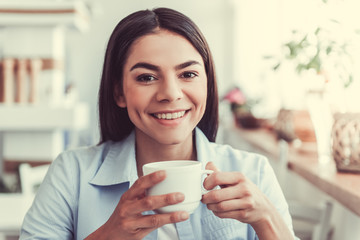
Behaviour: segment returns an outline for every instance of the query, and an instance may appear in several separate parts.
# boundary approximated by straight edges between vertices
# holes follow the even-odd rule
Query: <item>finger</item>
[[[241,199],[232,199],[230,200],[224,201],[217,203],[213,203],[207,204],[207,208],[212,211],[215,212],[225,212],[243,210],[248,209],[246,210],[254,209],[254,206],[250,201]]]
[[[178,211],[180,212],[175,212],[164,214],[142,215],[136,218],[133,218],[129,220],[122,224],[122,227],[128,232],[132,234],[134,235],[132,236],[137,236],[136,239],[142,239],[151,232],[156,229],[166,224],[173,223],[175,223],[187,220],[189,218],[189,214],[186,212]]]
[[[135,199],[139,197],[143,197],[143,196],[148,188],[152,187],[162,181],[166,178],[166,173],[164,170],[160,170],[144,176],[140,177],[124,195],[126,195],[124,197],[128,199]]]
[[[127,216],[141,213],[145,211],[154,210],[155,210],[162,207],[175,204],[182,202],[185,198],[184,194],[179,192],[174,192],[176,193],[171,193],[162,195],[148,196],[141,199],[133,202],[133,203],[128,205],[124,210],[123,208],[123,214]]]
[[[220,171],[215,165],[213,162],[208,162],[205,167],[205,169],[209,170],[213,170],[215,172],[220,172]],[[205,185],[206,187],[205,182],[206,182],[208,177],[204,179],[203,185],[205,189],[210,190],[214,188],[206,188]]]
[[[238,172],[214,172],[214,173],[210,175],[205,179],[204,184],[204,188],[208,190],[212,189],[216,186],[225,186],[234,185],[239,183],[245,181],[245,176],[242,174]]]
[[[206,165],[205,169],[212,170],[215,172],[220,172],[220,171],[215,165],[213,162],[208,162]]]
[[[213,212],[214,214],[215,215],[220,218],[228,218],[237,219],[241,221],[246,223],[249,222],[251,215],[251,213],[245,209],[241,209],[241,210],[232,211],[222,212]]]
[[[173,223],[175,223],[187,220],[189,218],[189,214],[187,212],[183,211],[179,211],[175,212],[162,214],[156,214],[143,216],[137,219],[134,223],[134,227],[140,229],[138,228],[145,229],[155,229],[160,227],[166,224]]]
[[[228,200],[235,199],[239,199],[243,197],[248,196],[248,192],[246,191],[240,191],[242,190],[238,187],[230,187],[226,188],[213,190],[207,193],[202,196],[202,202],[205,204],[213,203],[217,203]]]

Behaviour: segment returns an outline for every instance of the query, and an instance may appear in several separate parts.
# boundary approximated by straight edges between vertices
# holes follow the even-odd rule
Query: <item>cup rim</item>
[[[170,164],[165,167],[166,170],[173,169],[182,169],[190,167],[195,165],[199,165],[202,163],[196,160],[168,160],[166,161],[161,161],[149,163],[143,165],[143,168],[154,169],[158,169],[160,165],[160,169],[163,163]],[[179,163],[183,164],[185,165],[178,165]],[[184,164],[185,163],[187,164]]]

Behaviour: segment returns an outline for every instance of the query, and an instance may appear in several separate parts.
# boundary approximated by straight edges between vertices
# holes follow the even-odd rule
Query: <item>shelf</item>
[[[37,105],[6,105],[4,104],[0,105],[0,131],[46,131],[56,129],[74,129],[79,130],[88,126],[89,121],[88,117],[89,113],[88,105],[84,103],[77,103],[70,106],[59,106]]]
[[[52,1],[16,0],[6,0],[0,2],[0,26],[47,26],[66,25],[82,31],[87,30],[89,26],[90,14],[84,2],[80,1]]]

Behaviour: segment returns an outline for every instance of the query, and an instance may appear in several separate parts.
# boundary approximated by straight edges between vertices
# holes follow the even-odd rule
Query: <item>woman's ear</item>
[[[117,85],[116,84],[114,91],[114,99],[117,105],[122,108],[126,108],[127,104],[126,105],[126,100],[125,96],[121,93],[120,87]]]

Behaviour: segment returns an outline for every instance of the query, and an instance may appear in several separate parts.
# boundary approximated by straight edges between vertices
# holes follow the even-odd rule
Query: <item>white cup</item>
[[[143,166],[143,173],[146,175],[156,171],[162,170],[166,170],[166,178],[161,182],[149,189],[147,194],[150,196],[157,195],[161,195],[176,192],[180,192],[184,194],[185,198],[183,202],[173,205],[169,205],[155,210],[160,213],[167,213],[177,211],[187,211],[190,215],[197,208],[200,202],[202,195],[208,192],[203,186],[203,175],[213,173],[213,170],[203,170],[201,162],[193,160],[172,160],[170,161],[165,161],[149,163]]]

